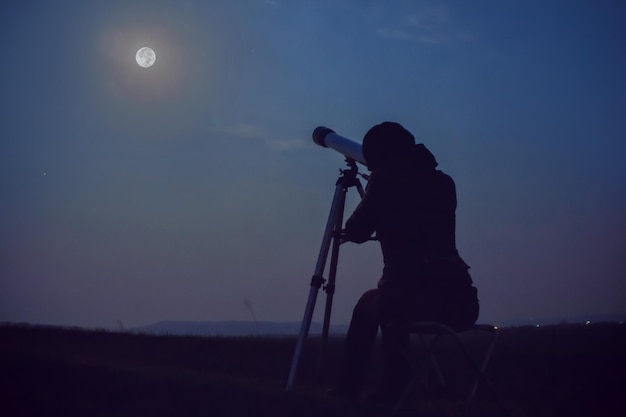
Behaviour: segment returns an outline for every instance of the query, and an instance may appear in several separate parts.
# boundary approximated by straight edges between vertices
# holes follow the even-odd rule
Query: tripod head
[[[349,169],[340,169],[340,173],[343,175],[352,176],[356,177],[358,173],[358,168],[355,160],[349,157],[345,157],[345,161]]]
[[[349,179],[353,181],[358,181],[357,176],[361,177],[367,181],[369,181],[370,176],[367,174],[360,173],[356,164],[357,161],[349,157],[345,157],[345,161],[349,168],[350,169],[340,169],[340,180],[343,178]],[[353,184],[358,186],[361,197],[363,197],[363,193],[361,192],[362,188],[359,184]]]
[[[361,198],[365,197],[364,196],[364,190],[362,185],[360,181],[357,176],[360,176],[366,180],[369,180],[369,176],[365,174],[359,173],[357,165],[355,160],[349,157],[345,157],[345,161],[347,164],[349,169],[340,169],[340,175],[338,179],[336,184],[343,186],[346,190],[351,187],[356,187],[358,191]]]

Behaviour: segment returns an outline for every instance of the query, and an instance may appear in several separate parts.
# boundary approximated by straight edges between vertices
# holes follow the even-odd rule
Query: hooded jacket
[[[345,239],[359,243],[368,240],[374,232],[381,245],[384,262],[383,275],[378,287],[405,285],[413,287],[422,287],[435,285],[439,282],[454,279],[451,277],[428,273],[426,266],[438,263],[453,263],[462,266],[466,272],[467,267],[457,254],[455,239],[455,212],[457,204],[455,184],[451,177],[436,169],[437,163],[434,157],[422,143],[413,146],[411,151],[389,158],[372,172],[364,197],[346,223]],[[471,282],[458,282],[461,286],[471,285]]]

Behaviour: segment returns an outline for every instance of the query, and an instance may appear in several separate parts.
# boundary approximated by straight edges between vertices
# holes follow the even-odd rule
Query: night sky
[[[252,320],[251,308],[259,320],[301,321],[339,169],[345,166],[341,153],[314,145],[310,133],[322,124],[359,143],[369,127],[387,120],[400,122],[434,153],[441,169],[455,179],[458,193],[457,244],[479,290],[482,322],[569,320],[586,316],[626,314],[626,4],[622,1],[464,1],[289,1],[285,0],[191,1],[62,1],[6,0],[0,9],[0,321],[111,328],[139,326],[162,320]],[[332,322],[347,323],[359,294],[376,285],[383,263],[377,243],[342,245]],[[156,63],[148,69],[136,65],[135,52],[144,45],[156,50]],[[349,191],[347,216],[359,200],[356,191]],[[321,297],[316,307],[316,321],[324,311]]]

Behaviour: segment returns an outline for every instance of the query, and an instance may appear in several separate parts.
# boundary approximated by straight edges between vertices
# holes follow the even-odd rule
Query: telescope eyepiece
[[[313,139],[314,142],[320,146],[324,147],[328,147],[326,144],[326,136],[331,133],[335,133],[335,131],[329,128],[322,126],[318,126],[320,127],[315,128],[312,135]]]

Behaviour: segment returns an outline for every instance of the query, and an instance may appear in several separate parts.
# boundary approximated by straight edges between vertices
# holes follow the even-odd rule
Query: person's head
[[[406,155],[412,152],[415,145],[415,137],[399,123],[391,122],[383,122],[373,127],[365,134],[362,145],[362,151],[368,167],[372,172],[382,166]]]

